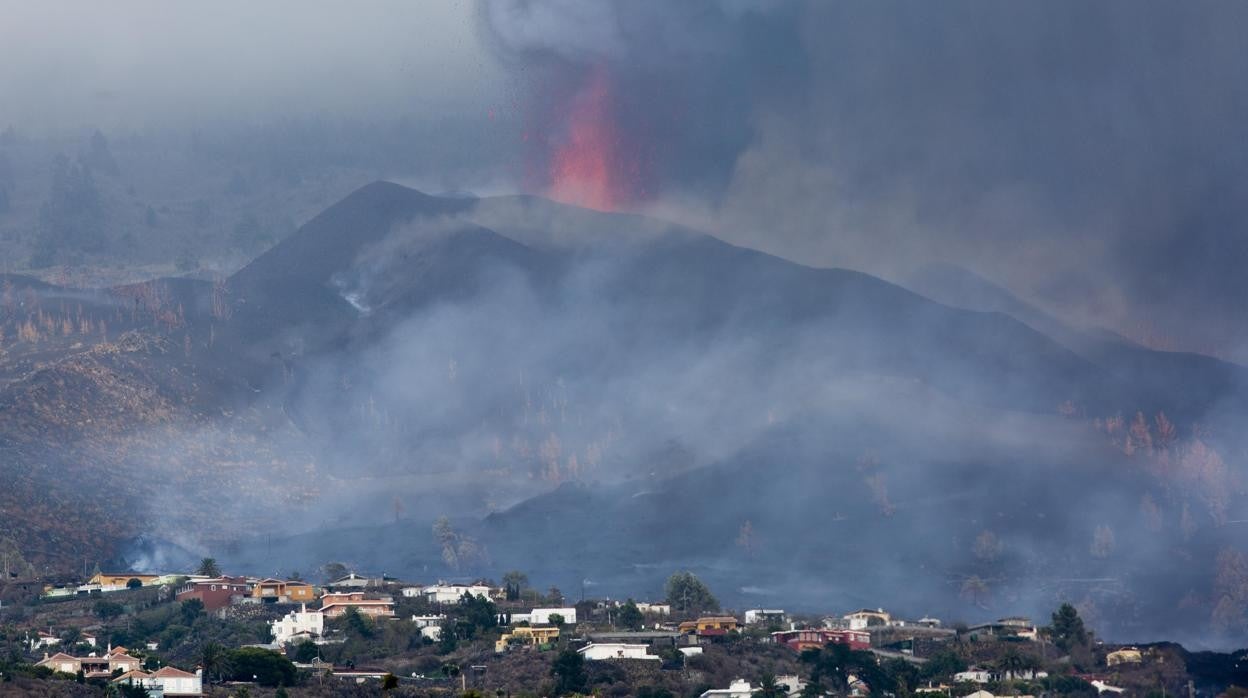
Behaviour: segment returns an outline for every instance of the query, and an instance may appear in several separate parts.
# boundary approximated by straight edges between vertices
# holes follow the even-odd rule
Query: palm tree
[[[202,559],[197,570],[197,574],[208,577],[218,577],[222,574],[215,558],[207,557]]]
[[[1029,664],[1028,660],[1013,650],[1005,654],[997,663],[997,669],[1002,672],[1003,676],[1010,680],[1016,679]]]
[[[766,671],[761,676],[759,681],[760,687],[753,694],[762,698],[784,698],[788,692],[777,683],[775,674],[770,671]]]
[[[224,647],[215,642],[210,642],[201,649],[200,664],[203,671],[204,679],[211,683],[214,677],[219,679],[228,674],[231,668],[228,654]]]

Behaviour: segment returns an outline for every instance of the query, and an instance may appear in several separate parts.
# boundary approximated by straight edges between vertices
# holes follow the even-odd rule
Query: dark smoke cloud
[[[1029,298],[1086,322],[1106,325],[1159,345],[1244,358],[1245,329],[1234,320],[1247,292],[1238,272],[1248,260],[1244,239],[1245,203],[1248,46],[1238,36],[1248,8],[1231,3],[916,3],[566,3],[484,2],[480,11],[493,47],[521,70],[541,72],[534,101],[548,105],[595,66],[607,65],[619,81],[619,123],[627,139],[654,154],[651,178],[663,212],[711,227],[723,236],[806,262],[862,268],[898,278],[931,261],[955,262],[1010,283]]]

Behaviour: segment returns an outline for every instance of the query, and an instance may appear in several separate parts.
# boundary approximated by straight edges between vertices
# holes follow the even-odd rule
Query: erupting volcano
[[[642,160],[617,123],[617,114],[620,104],[613,90],[613,82],[606,69],[598,68],[591,72],[583,85],[575,92],[561,111],[555,114],[556,124],[562,127],[562,133],[551,143],[552,151],[549,156],[547,196],[565,203],[606,211],[616,210],[645,197],[647,192],[643,184]]]

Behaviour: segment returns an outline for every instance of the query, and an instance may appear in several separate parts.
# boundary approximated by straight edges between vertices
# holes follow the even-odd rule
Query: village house
[[[778,624],[782,624],[786,621],[787,617],[784,610],[778,609],[753,609],[745,611],[744,617],[744,625],[770,624],[773,623]]]
[[[501,635],[495,645],[495,651],[500,653],[507,651],[510,647],[519,645],[528,646],[539,646],[553,643],[560,635],[559,627],[549,626],[525,626],[514,628],[511,632]]]
[[[325,593],[321,599],[322,606],[320,610],[327,619],[336,618],[346,614],[349,609],[353,608],[363,615],[374,617],[394,617],[394,605],[392,599],[366,599],[364,592]]]
[[[1047,672],[1030,669],[1003,672],[980,667],[972,667],[967,670],[954,675],[955,681],[982,684],[1005,680],[1034,680],[1048,677]]]
[[[629,659],[654,660],[661,660],[660,656],[648,654],[649,646],[644,644],[607,643],[600,644],[591,643],[577,650],[587,661]]]
[[[427,615],[421,616],[413,615],[411,619],[413,623],[420,631],[421,635],[435,642],[441,640],[441,628],[447,617],[443,614],[436,615]]]
[[[876,609],[863,609],[843,615],[843,619],[848,622],[848,628],[854,630],[864,630],[870,627],[883,626],[887,626],[891,624],[892,620],[892,615],[880,608]]]
[[[193,674],[173,667],[165,667],[150,673],[141,670],[129,671],[113,680],[113,684],[125,684],[146,689],[151,693],[157,693],[165,698],[189,698],[203,695],[202,675],[198,673]]]
[[[36,666],[46,666],[54,671],[70,674],[76,674],[81,670],[86,678],[110,677],[115,672],[119,671],[123,673],[139,669],[142,664],[139,660],[130,656],[125,647],[109,648],[106,655],[98,656],[93,653],[85,657],[75,657],[59,651],[50,657],[46,655]]]
[[[328,583],[324,586],[329,589],[334,591],[347,590],[358,590],[379,588],[384,586],[390,581],[384,575],[381,577],[367,577],[351,572],[346,576]]]
[[[736,679],[731,681],[728,688],[724,689],[711,689],[706,691],[701,694],[700,698],[751,698],[754,694],[756,690],[748,680],[740,679]]]
[[[861,630],[834,630],[819,628],[810,628],[776,632],[772,633],[773,641],[786,646],[798,652],[808,649],[819,649],[830,643],[844,644],[855,650],[865,650],[871,647],[871,637],[868,632]]]
[[[489,586],[477,584],[472,585],[446,584],[440,583],[423,587],[414,587],[404,588],[401,593],[406,597],[412,598],[421,597],[434,604],[451,604],[458,603],[465,594],[475,597],[480,596],[491,599],[492,590]]]
[[[649,615],[670,616],[671,612],[671,608],[670,604],[659,604],[644,602],[636,602],[635,605],[641,613]]]
[[[980,684],[986,684],[995,680],[995,673],[987,668],[977,667],[971,667],[966,670],[955,674],[953,679],[957,682],[966,682]]]
[[[562,617],[562,623],[569,624],[577,624],[576,608],[545,608],[535,609],[526,613],[509,614],[510,624],[528,623],[532,625],[548,625],[552,624],[551,618],[556,615]]]
[[[992,638],[1003,638],[1012,637],[1034,641],[1038,639],[1038,629],[1029,618],[1021,617],[1010,617],[971,626],[967,629],[967,634],[971,639]]]
[[[117,590],[128,588],[132,579],[136,580],[143,586],[155,585],[162,575],[133,572],[116,572],[112,573],[98,572],[87,581],[87,586],[97,586],[103,591]]]
[[[35,652],[41,649],[48,648],[62,643],[59,637],[48,632],[40,631],[29,638],[30,651]]]
[[[1108,666],[1114,666],[1122,664],[1139,664],[1143,663],[1143,654],[1137,647],[1125,647],[1114,651],[1109,652],[1106,656],[1106,662]]]
[[[319,637],[324,633],[324,614],[319,611],[308,611],[304,603],[298,611],[292,611],[282,618],[272,622],[270,627],[274,638],[274,643],[280,647],[293,641],[296,636],[303,634]]]
[[[602,644],[620,643],[627,644],[639,644],[673,646],[677,645],[686,636],[676,632],[652,630],[650,631],[610,631],[589,633],[586,637],[591,642]]]
[[[314,601],[316,597],[315,588],[311,585],[304,582],[295,580],[289,581],[269,578],[259,581],[252,587],[251,594],[252,599],[266,603],[306,603]]]
[[[710,637],[721,636],[738,629],[738,622],[735,617],[727,616],[706,616],[693,621],[686,621],[679,624],[678,631],[685,634],[694,634],[700,637]]]
[[[174,596],[179,602],[197,598],[203,603],[204,611],[213,612],[242,601],[250,597],[252,592],[252,584],[244,577],[224,577],[189,581],[180,588]]]
[[[759,693],[761,687],[753,687],[748,680],[740,679],[734,679],[726,689],[711,689],[700,694],[701,698],[751,698]],[[807,684],[795,675],[775,676],[776,685],[780,687],[786,696],[800,696]]]

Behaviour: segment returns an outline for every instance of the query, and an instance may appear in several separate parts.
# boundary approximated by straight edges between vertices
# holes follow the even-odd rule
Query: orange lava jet
[[[566,113],[566,129],[562,141],[556,143],[549,161],[548,197],[566,203],[606,211],[616,210],[645,194],[640,185],[640,162],[625,144],[616,123],[617,104],[612,89],[612,81],[606,70],[598,69],[591,73],[588,80],[570,101]]]

